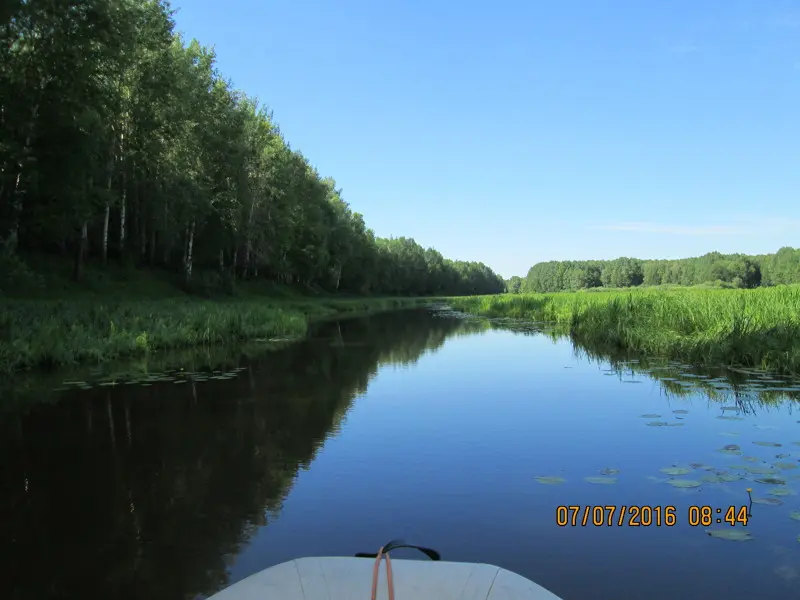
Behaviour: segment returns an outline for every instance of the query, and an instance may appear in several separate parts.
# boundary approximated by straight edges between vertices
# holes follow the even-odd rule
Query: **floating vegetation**
[[[701,470],[714,470],[714,467],[706,465],[702,463],[690,463],[689,466],[694,469]]]
[[[791,462],[776,462],[774,465],[776,468],[784,470],[789,470],[797,468],[798,464]]]
[[[617,478],[613,477],[585,477],[584,480],[589,483],[596,484],[614,484],[617,482]]]
[[[690,471],[690,469],[682,467],[674,466],[663,468],[659,470],[665,474],[672,475],[679,475],[688,474]]]
[[[661,416],[660,414],[648,413],[647,414],[643,414],[639,416],[642,418],[653,419],[660,418]]]
[[[777,487],[770,489],[767,493],[772,496],[776,496],[781,497],[785,496],[794,495],[794,492],[784,487]]]
[[[699,487],[702,485],[701,481],[682,479],[671,479],[666,482],[672,486],[678,488],[686,489]]]
[[[750,462],[762,462],[760,458],[752,456],[745,456],[744,455],[743,460]]]
[[[742,417],[734,416],[721,415],[716,417],[717,419],[735,421],[740,421],[744,420]]]
[[[721,435],[729,437],[736,437],[740,436],[740,433],[738,432],[720,432],[720,436]]]
[[[773,485],[785,485],[786,481],[782,479],[774,477],[764,477],[762,478],[755,479],[756,484],[757,483]]]
[[[662,427],[667,426],[670,424],[669,423],[662,421],[653,421],[646,423],[647,426],[654,427]]]
[[[565,482],[565,479],[561,477],[545,476],[538,476],[533,478],[540,484],[553,485],[560,484]]]
[[[682,409],[678,409],[676,410],[672,410],[673,414],[687,414],[690,412],[687,410]]]
[[[729,529],[707,529],[705,531],[709,536],[731,541],[746,541],[754,539],[753,538],[749,531],[744,531],[740,529],[731,528]]]
[[[745,466],[744,468],[748,473],[760,475],[775,475],[777,474],[775,470],[771,468],[766,467],[750,466]]]
[[[781,443],[762,441],[754,441],[753,444],[766,447],[781,447],[782,445]]]
[[[765,505],[778,506],[783,505],[783,501],[777,498],[773,497],[767,498],[753,498],[752,501],[755,504]]]
[[[723,473],[718,476],[719,482],[733,482],[741,480],[742,478],[741,476],[736,474],[730,473]]]
[[[703,482],[712,483],[719,483],[723,481],[719,475],[711,474],[707,474],[709,475],[705,475],[701,478]]]
[[[718,450],[718,452],[731,455],[741,455],[743,454],[739,445],[733,444],[729,444]]]
[[[605,468],[600,471],[601,476],[602,475],[607,475],[605,476],[615,475],[620,473],[620,469],[609,468]]]
[[[800,510],[795,510],[791,512],[790,511],[789,516],[790,518],[795,520],[800,521]]]

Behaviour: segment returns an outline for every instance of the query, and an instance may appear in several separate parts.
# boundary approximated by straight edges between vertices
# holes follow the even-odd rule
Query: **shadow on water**
[[[4,388],[5,403],[0,432],[4,447],[0,464],[0,576],[14,600],[41,598],[188,598],[212,593],[226,585],[228,564],[257,528],[265,526],[277,516],[299,469],[310,465],[326,438],[336,434],[351,404],[383,364],[407,365],[441,346],[449,336],[486,329],[483,323],[434,318],[428,311],[416,310],[322,324],[312,331],[311,339],[267,352],[175,355],[110,371],[85,373],[105,382],[127,379],[132,384],[97,386],[87,379],[83,388],[48,394],[54,382],[35,378],[23,379],[17,388]],[[215,381],[203,369],[234,373]],[[170,377],[162,373],[178,364],[191,365]]]

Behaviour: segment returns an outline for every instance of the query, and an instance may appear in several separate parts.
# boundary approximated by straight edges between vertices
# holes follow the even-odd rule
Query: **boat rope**
[[[372,587],[371,600],[377,600],[377,590],[381,560],[385,555],[386,563],[387,582],[388,590],[388,600],[394,600],[394,590],[391,560],[388,552],[384,553],[384,547],[381,547],[378,551],[374,565],[373,572]]]
[[[388,600],[394,600],[394,595],[393,574],[389,552],[397,548],[410,548],[418,550],[426,555],[432,560],[437,561],[441,560],[441,555],[436,551],[429,548],[408,544],[402,540],[392,540],[384,546],[382,546],[376,554],[368,553],[359,553],[354,556],[359,557],[375,557],[375,561],[373,569],[372,587],[371,600],[377,600],[377,591],[381,559],[386,558],[386,565],[388,592]]]

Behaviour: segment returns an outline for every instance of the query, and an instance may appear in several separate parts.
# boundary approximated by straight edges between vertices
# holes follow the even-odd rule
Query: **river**
[[[307,340],[247,358],[235,355],[216,374],[201,360],[182,370],[144,374],[141,362],[135,378],[95,372],[30,378],[1,414],[0,582],[8,599],[200,599],[258,570],[299,556],[368,553],[396,536],[439,550],[444,560],[489,562],[520,573],[568,600],[608,598],[766,600],[800,597],[800,423],[798,384],[755,371],[707,370],[582,348],[531,327],[515,327],[428,310],[411,310],[320,324]],[[646,507],[636,520],[653,522],[633,527],[629,518],[635,506]],[[709,535],[707,530],[744,536],[737,541]],[[582,524],[585,505],[603,507]],[[723,521],[732,506],[734,527]]]

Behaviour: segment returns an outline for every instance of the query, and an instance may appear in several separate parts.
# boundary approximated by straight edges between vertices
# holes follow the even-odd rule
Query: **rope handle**
[[[410,548],[418,550],[427,556],[432,560],[437,561],[441,560],[441,555],[436,551],[432,549],[415,545],[408,544],[401,540],[393,540],[381,547],[377,553],[359,553],[355,555],[356,557],[375,558],[372,582],[371,600],[377,600],[377,590],[381,560],[385,557],[386,561],[387,582],[388,590],[388,600],[394,600],[393,572],[389,552],[398,548]]]

